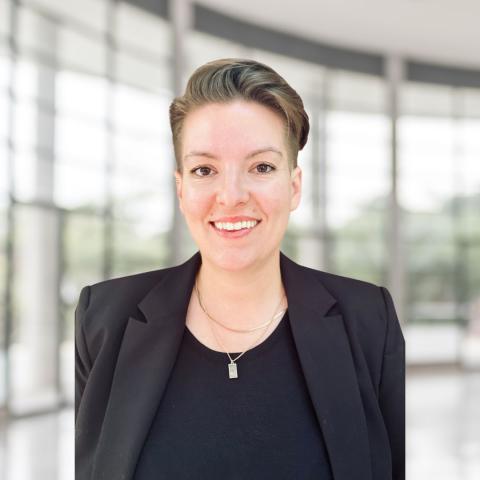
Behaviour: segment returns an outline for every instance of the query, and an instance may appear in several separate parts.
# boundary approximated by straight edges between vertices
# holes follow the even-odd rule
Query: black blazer
[[[404,480],[405,472],[405,343],[389,291],[369,283],[316,270],[295,263],[281,252],[280,259],[282,279],[287,295],[290,322],[301,365],[323,435],[335,480]],[[185,327],[186,313],[201,255],[197,251],[187,262],[177,266],[104,281],[82,289],[75,315],[76,376],[75,393],[76,480],[130,480],[175,360]]]

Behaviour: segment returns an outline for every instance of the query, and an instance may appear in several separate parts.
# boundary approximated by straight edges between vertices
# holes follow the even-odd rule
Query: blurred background
[[[480,3],[475,0],[297,0],[293,1],[159,0],[0,0],[0,478],[7,480],[72,480],[74,476],[73,397],[74,389],[74,310],[81,287],[105,279],[182,263],[196,251],[177,208],[172,171],[174,166],[167,107],[197,66],[218,57],[246,57],[263,61],[277,70],[302,96],[312,124],[307,146],[298,156],[304,179],[302,204],[293,215],[281,250],[301,264],[387,286],[394,298],[407,346],[407,479],[480,479],[480,28]]]

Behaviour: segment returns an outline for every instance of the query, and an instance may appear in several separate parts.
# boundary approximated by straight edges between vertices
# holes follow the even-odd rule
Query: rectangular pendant
[[[228,364],[229,378],[238,378],[237,365],[233,362]]]

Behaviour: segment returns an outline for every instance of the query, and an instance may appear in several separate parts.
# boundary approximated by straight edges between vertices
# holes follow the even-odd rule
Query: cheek
[[[288,216],[290,204],[290,194],[288,188],[284,185],[275,184],[265,190],[257,192],[257,198],[261,209],[268,215],[283,215]]]
[[[186,216],[194,217],[204,215],[211,207],[214,198],[210,193],[192,189],[185,189],[183,197],[183,204]]]

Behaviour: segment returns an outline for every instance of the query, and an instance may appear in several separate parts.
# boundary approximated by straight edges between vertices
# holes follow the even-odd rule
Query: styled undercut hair
[[[265,106],[281,116],[284,122],[287,148],[289,152],[289,166],[292,171],[297,165],[298,151],[302,150],[308,140],[309,126],[309,119],[300,96],[279,74],[270,67],[262,63],[250,59],[232,58],[225,58],[211,61],[197,68],[190,77],[184,95],[174,98],[170,106],[169,115],[177,170],[182,174],[183,170],[181,154],[181,137],[184,121],[189,112],[198,107],[211,103],[227,103],[237,100],[253,101]]]

